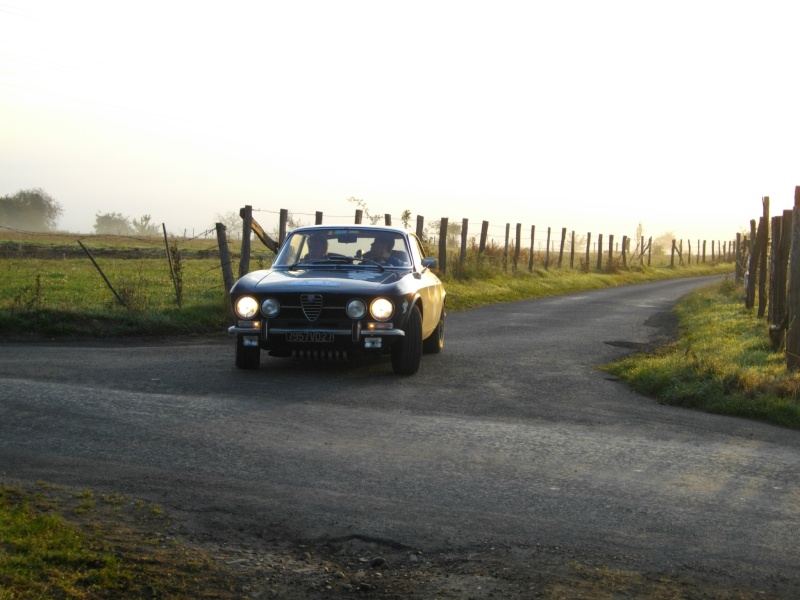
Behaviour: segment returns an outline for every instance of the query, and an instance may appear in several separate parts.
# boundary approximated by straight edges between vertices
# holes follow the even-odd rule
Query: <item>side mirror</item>
[[[432,257],[422,258],[421,264],[424,270],[427,269],[434,269],[438,267],[438,260]]]

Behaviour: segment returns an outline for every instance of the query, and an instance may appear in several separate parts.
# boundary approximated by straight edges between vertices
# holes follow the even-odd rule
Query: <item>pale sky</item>
[[[309,224],[315,211],[324,211],[327,221],[350,221],[356,208],[347,197],[363,198],[372,213],[399,216],[406,209],[431,221],[469,219],[476,235],[484,219],[497,236],[506,223],[546,229],[633,236],[640,222],[647,237],[672,232],[679,238],[729,240],[761,214],[761,196],[770,196],[773,215],[793,206],[794,186],[800,184],[800,45],[797,41],[800,1],[645,1],[322,1],[0,0],[0,195],[41,187],[63,205],[59,229],[91,233],[96,213],[118,212],[135,219],[147,213],[173,233],[211,229],[218,215],[251,204],[264,228],[271,229],[282,207]]]

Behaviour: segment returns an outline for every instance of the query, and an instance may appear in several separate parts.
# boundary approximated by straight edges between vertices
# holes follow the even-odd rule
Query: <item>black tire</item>
[[[445,322],[446,313],[443,305],[440,317],[440,319],[435,330],[428,338],[423,341],[423,350],[425,353],[434,354],[441,352],[444,346]]]
[[[422,353],[422,323],[420,312],[416,305],[412,307],[405,329],[405,335],[394,343],[392,347],[392,365],[394,372],[400,375],[413,375],[418,371]]]
[[[236,340],[235,364],[237,368],[251,370],[260,368],[260,347],[256,346],[245,346],[243,336],[237,334]]]

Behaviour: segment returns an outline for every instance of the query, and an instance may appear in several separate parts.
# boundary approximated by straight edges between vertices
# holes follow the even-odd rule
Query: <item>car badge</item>
[[[301,294],[300,299],[303,312],[307,319],[312,322],[316,321],[320,316],[322,308],[322,295],[318,294]]]

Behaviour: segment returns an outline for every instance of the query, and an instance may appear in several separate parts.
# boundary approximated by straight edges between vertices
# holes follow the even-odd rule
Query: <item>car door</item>
[[[415,268],[419,274],[419,292],[423,306],[423,338],[428,337],[434,330],[438,324],[441,314],[444,298],[444,290],[441,281],[430,269],[422,270],[421,262],[425,255],[422,245],[417,237],[409,234],[409,244],[411,248]]]

